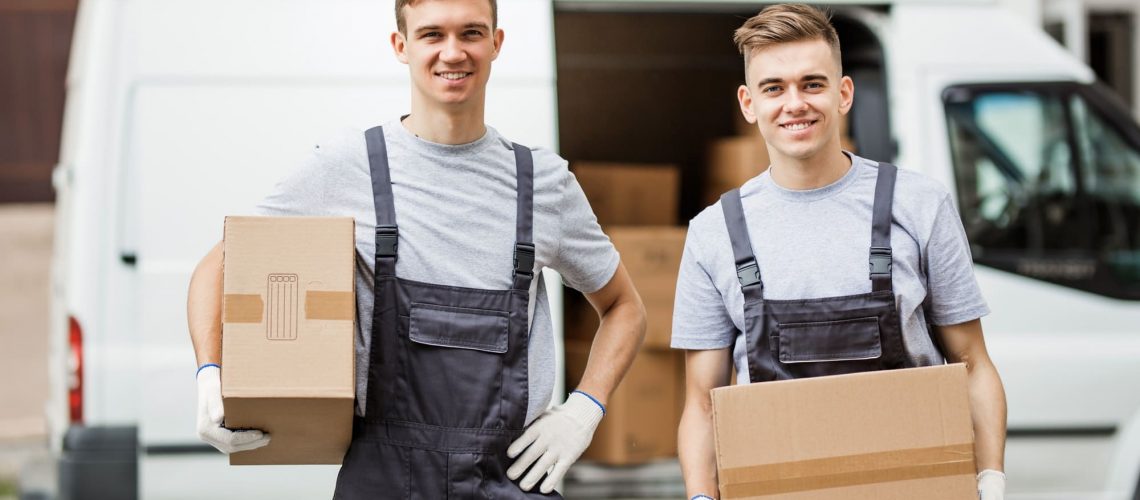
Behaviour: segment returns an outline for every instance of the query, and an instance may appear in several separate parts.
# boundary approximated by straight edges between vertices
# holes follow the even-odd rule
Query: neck
[[[486,129],[484,122],[484,112],[481,101],[479,106],[457,105],[443,108],[426,105],[414,95],[410,115],[402,121],[404,127],[417,136],[427,141],[439,144],[455,145],[464,144],[476,141],[485,135]]]
[[[820,188],[831,184],[837,181],[847,173],[851,167],[851,159],[837,146],[833,148],[828,148],[815,155],[804,158],[797,158],[785,156],[769,147],[769,153],[772,160],[770,174],[773,181],[782,188],[794,190],[807,190]]]

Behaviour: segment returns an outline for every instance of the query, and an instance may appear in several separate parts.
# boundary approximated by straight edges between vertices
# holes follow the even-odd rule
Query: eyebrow
[[[826,82],[829,80],[827,76],[823,74],[817,74],[813,73],[805,76],[801,79],[804,81],[822,81]],[[764,79],[758,82],[756,86],[759,88],[773,83],[783,83],[785,79],[773,77]]]
[[[479,22],[472,23],[464,24],[463,29],[469,29],[474,28],[481,29],[486,31],[490,31],[490,26],[485,23]],[[427,25],[418,28],[414,30],[415,33],[419,33],[425,31],[435,31],[442,30],[444,27],[437,25]]]

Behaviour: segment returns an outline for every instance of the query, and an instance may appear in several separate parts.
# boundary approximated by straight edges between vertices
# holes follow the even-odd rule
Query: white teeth
[[[784,125],[784,129],[785,128],[789,130],[796,131],[802,130],[808,128],[811,124],[811,122],[802,122],[800,123],[792,124],[788,125]]]
[[[451,80],[457,80],[465,77],[470,73],[456,72],[448,72],[446,73],[442,73],[439,75],[446,79]]]

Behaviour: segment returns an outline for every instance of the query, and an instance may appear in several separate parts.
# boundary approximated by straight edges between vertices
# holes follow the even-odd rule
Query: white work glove
[[[526,430],[523,435],[509,446],[507,453],[510,458],[519,457],[507,471],[507,476],[512,480],[517,480],[529,467],[529,471],[519,484],[524,491],[530,491],[545,473],[546,477],[540,489],[543,494],[552,492],[568,469],[587,448],[598,425],[605,412],[604,407],[592,397],[581,391],[573,391],[562,405],[549,409],[537,418]]]
[[[1003,472],[991,469],[986,469],[977,474],[978,488],[979,496],[980,500],[1004,500],[1006,477]]]
[[[220,367],[214,363],[200,366],[197,376],[197,431],[201,440],[213,446],[220,451],[227,454],[255,449],[267,445],[271,438],[261,430],[231,430],[223,427],[224,413],[222,401],[220,374]]]

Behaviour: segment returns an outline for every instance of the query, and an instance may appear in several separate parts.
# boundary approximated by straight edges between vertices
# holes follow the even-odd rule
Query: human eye
[[[473,29],[469,29],[464,32],[464,36],[471,38],[479,38],[484,36],[483,30]]]
[[[772,94],[777,93],[782,90],[782,87],[778,85],[768,85],[761,88],[761,92],[767,94]]]

